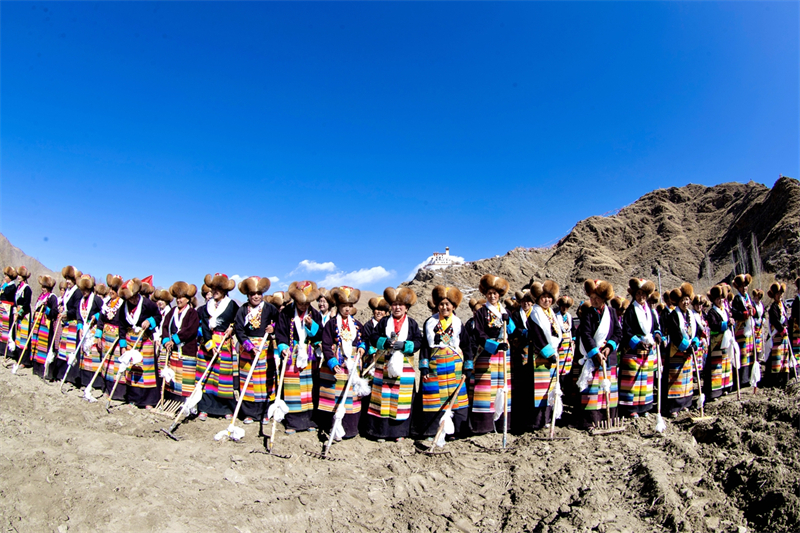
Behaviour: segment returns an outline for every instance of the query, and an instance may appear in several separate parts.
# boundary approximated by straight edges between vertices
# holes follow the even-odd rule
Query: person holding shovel
[[[95,280],[91,275],[83,274],[79,279],[77,285],[82,294],[78,307],[78,329],[81,340],[81,346],[78,346],[78,355],[80,363],[75,363],[79,369],[78,382],[85,387],[91,382],[96,370],[100,367],[103,355],[98,346],[102,337],[103,325],[101,312],[103,303],[101,297],[95,294]],[[100,380],[95,380],[92,386],[97,389],[102,389],[103,385]]]
[[[535,282],[530,286],[530,295],[535,302],[526,325],[528,331],[529,355],[532,359],[533,381],[533,398],[527,410],[531,413],[529,429],[537,430],[549,423],[552,416],[552,407],[548,402],[549,393],[563,366],[563,361],[559,356],[558,349],[562,341],[563,333],[560,322],[551,308],[559,296],[559,286],[553,280],[547,280],[543,283]],[[522,404],[518,403],[517,414]]]
[[[691,303],[694,296],[693,286],[686,281],[678,288],[670,291],[670,297],[676,306],[670,314],[667,322],[670,340],[670,354],[667,366],[667,412],[671,418],[676,418],[680,411],[689,409],[693,398],[695,354],[700,345],[700,329],[692,314]]]
[[[32,273],[24,266],[20,266],[17,270],[17,288],[15,292],[14,299],[15,304],[14,311],[14,321],[16,324],[16,328],[14,332],[13,341],[9,348],[9,354],[13,353],[18,354],[24,348],[25,352],[20,360],[22,367],[32,367],[28,339],[30,330],[32,290],[27,281]]]
[[[617,366],[618,362],[617,350],[623,336],[616,313],[609,303],[614,296],[613,286],[609,282],[602,280],[585,280],[584,289],[589,299],[589,305],[582,315],[578,334],[581,353],[585,354],[582,364],[581,374],[578,381],[578,388],[581,392],[581,406],[583,413],[582,425],[584,429],[591,429],[598,426],[609,416],[608,423],[617,418],[618,394]],[[603,386],[606,379],[608,387]]]
[[[717,285],[710,289],[708,296],[712,306],[706,315],[706,321],[709,327],[708,356],[703,370],[704,380],[704,394],[709,401],[713,401],[729,392],[733,383],[731,357],[733,350],[731,343],[735,342],[732,331],[733,321],[724,305],[725,293],[723,286]]]
[[[0,291],[0,349],[4,354],[6,351],[7,343],[11,342],[11,331],[14,321],[14,315],[15,295],[17,287],[17,280],[18,275],[16,269],[11,266],[6,266],[3,271],[3,282]]]
[[[561,370],[562,388],[566,385],[563,381],[565,376],[570,374],[572,367],[574,355],[574,341],[575,331],[573,331],[573,318],[569,311],[574,304],[573,298],[567,295],[563,295],[558,298],[556,303],[558,308],[556,314],[556,318],[559,322],[562,333],[562,341],[558,348],[559,356],[559,360],[563,361]]]
[[[432,290],[432,300],[437,310],[425,323],[423,329],[423,340],[419,358],[419,367],[421,379],[420,392],[416,398],[412,415],[415,435],[422,438],[434,438],[439,426],[441,418],[448,402],[455,394],[455,399],[451,410],[453,415],[454,435],[461,436],[468,434],[468,414],[469,402],[466,382],[472,376],[474,362],[469,338],[461,320],[454,314],[464,297],[458,288],[438,285]],[[462,384],[462,376],[468,378]]]
[[[662,339],[656,315],[647,302],[648,297],[655,289],[655,284],[649,280],[633,278],[629,280],[628,291],[634,303],[627,308],[623,317],[622,334],[622,345],[624,349],[620,364],[619,395],[619,403],[622,414],[635,418],[650,411],[653,405],[655,374],[657,362],[656,346]]]
[[[752,367],[755,362],[754,339],[754,321],[755,311],[752,300],[748,294],[747,289],[752,280],[751,274],[739,274],[733,280],[734,295],[731,305],[731,313],[735,321],[735,339],[739,346],[740,354],[739,383],[742,388],[749,386]]]
[[[156,304],[139,293],[143,283],[137,278],[133,278],[122,285],[118,294],[123,301],[120,311],[119,330],[119,345],[123,353],[127,350],[138,350],[142,356],[141,362],[133,364],[127,371],[127,384],[125,400],[129,403],[141,408],[152,409],[159,401],[160,393],[157,381],[157,365],[154,346],[154,332],[161,323],[161,315]]]
[[[247,376],[251,370],[251,365],[255,364],[250,381],[246,389],[242,389],[244,382],[240,377],[240,394],[243,398],[240,411],[244,424],[251,424],[255,421],[265,420],[271,392],[274,396],[275,383],[273,377],[276,372],[273,355],[272,336],[278,317],[278,310],[270,303],[264,301],[263,294],[269,289],[271,282],[265,277],[250,276],[239,283],[239,291],[247,297],[247,302],[239,308],[234,321],[234,329],[239,345],[239,376]]]
[[[58,297],[51,292],[57,283],[51,276],[46,275],[37,277],[41,288],[41,293],[34,306],[31,328],[31,338],[28,349],[30,351],[33,364],[33,374],[45,379],[44,371],[47,357],[53,341],[53,325],[58,316]]]
[[[365,396],[369,396],[366,380],[359,391],[355,391],[354,380],[359,379],[363,368],[363,358],[367,343],[364,337],[363,326],[351,314],[360,297],[360,291],[351,287],[343,286],[331,289],[328,294],[337,312],[323,327],[321,341],[323,360],[320,364],[320,391],[318,411],[318,422],[325,428],[331,428],[334,424],[333,418],[339,404],[344,401],[345,413],[341,421],[343,432],[341,438],[351,438],[358,435],[361,412],[360,393]],[[345,391],[347,396],[342,398]]]
[[[68,358],[77,351],[78,335],[78,309],[81,298],[81,293],[77,286],[77,282],[83,274],[72,266],[68,265],[62,269],[62,275],[65,279],[65,292],[62,298],[60,309],[61,323],[61,332],[57,356],[52,365],[55,380],[62,380],[69,367]],[[79,375],[77,363],[69,371],[69,375],[66,376],[66,381],[74,385],[78,384]]]
[[[773,282],[768,291],[768,295],[773,301],[768,311],[769,319],[769,333],[771,340],[771,348],[766,367],[766,376],[765,385],[769,387],[783,387],[787,384],[791,372],[797,371],[797,366],[793,366],[790,360],[793,356],[790,343],[789,328],[790,316],[783,299],[786,288],[786,283]]]
[[[182,403],[191,395],[195,388],[198,345],[197,333],[200,322],[198,312],[189,304],[197,292],[197,287],[179,280],[170,286],[169,293],[175,299],[176,305],[168,310],[161,324],[161,342],[165,356],[163,365],[160,370],[163,378],[166,369],[169,368],[168,377],[172,378],[165,383],[164,397],[165,401],[176,401]]]
[[[108,273],[106,277],[106,283],[108,290],[101,311],[103,326],[98,349],[105,355],[110,349],[111,353],[104,364],[101,371],[104,397],[107,399],[114,386],[120,364],[119,358],[123,351],[119,344],[119,328],[121,315],[120,311],[124,302],[119,296],[118,292],[121,288],[123,283],[121,276]],[[124,401],[127,387],[127,380],[126,376],[120,376],[112,400]]]

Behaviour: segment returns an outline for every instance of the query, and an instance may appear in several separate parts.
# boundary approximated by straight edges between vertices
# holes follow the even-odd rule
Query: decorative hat
[[[755,298],[760,299],[758,300],[763,299],[764,295],[764,291],[760,289],[753,289],[751,295]]]
[[[544,294],[549,294],[555,302],[559,295],[559,286],[555,281],[547,280],[543,282],[545,283],[535,282],[531,284],[530,291],[531,296],[535,303]]]
[[[162,301],[167,304],[171,304],[173,297],[169,290],[159,289],[154,292],[153,297],[152,297],[154,301]]]
[[[432,299],[434,304],[437,308],[441,301],[446,299],[456,308],[459,306],[463,299],[463,295],[459,289],[455,287],[447,287],[440,285],[434,287],[432,294]]]
[[[637,291],[642,290],[645,294],[645,298],[655,291],[655,284],[651,281],[645,279],[639,278],[630,278],[627,291],[633,299],[635,299]]]
[[[417,301],[417,296],[412,289],[405,287],[399,289],[399,290],[392,287],[388,287],[383,291],[384,298],[390,305],[399,304],[405,305],[407,309],[413,306]]]
[[[96,284],[94,288],[96,294],[102,297],[104,297],[108,294],[109,290],[109,288],[104,284]]]
[[[291,283],[287,291],[290,297],[297,303],[310,303],[318,299],[320,293],[316,283],[309,281],[296,281]]]
[[[381,297],[374,297],[369,300],[368,305],[372,311],[379,310],[386,311],[386,312],[390,311],[390,307],[387,301]]]
[[[361,292],[357,289],[347,286],[342,286],[331,289],[329,294],[335,305],[339,306],[342,305],[354,305],[359,301]]]
[[[615,294],[613,287],[609,282],[602,280],[586,280],[584,283],[584,289],[587,295],[597,294],[602,299],[607,302],[613,298]]]
[[[535,303],[532,295],[531,294],[530,289],[524,289],[520,291],[515,291],[515,299],[520,305],[524,301],[528,301],[532,303]]]
[[[18,276],[17,270],[13,267],[11,266],[7,266],[3,269],[3,273],[11,279],[12,281],[15,280]]]
[[[279,308],[284,305],[288,302],[290,298],[285,291],[276,291],[273,295],[269,296],[267,301],[277,308]]]
[[[94,278],[90,275],[86,274],[82,274],[78,279],[76,284],[80,290],[90,290],[94,288],[95,282]]]
[[[56,282],[51,276],[47,275],[42,275],[38,277],[38,281],[41,287],[44,288],[51,289],[55,286]]]
[[[192,300],[195,296],[197,292],[197,288],[196,285],[187,283],[182,281],[179,281],[172,284],[169,289],[169,293],[176,299],[181,298],[186,298]]]
[[[27,267],[23,265],[24,266],[20,266],[17,270],[17,275],[25,280],[27,280],[31,275],[31,273]]]
[[[479,308],[485,305],[486,303],[486,299],[484,298],[477,299],[473,297],[469,300],[468,304],[471,309],[472,309],[473,313]]]
[[[226,293],[233,289],[236,285],[236,281],[229,279],[227,275],[222,273],[216,273],[212,276],[211,274],[207,274],[204,279],[204,283],[212,290],[218,290]]]
[[[749,285],[752,281],[752,276],[749,274],[741,274],[734,277],[733,282],[733,286],[739,289],[743,288]]]
[[[138,278],[134,278],[129,280],[123,284],[117,294],[122,298],[126,300],[130,299],[135,295],[139,294],[142,285],[141,282]]]
[[[670,293],[670,299],[676,306],[684,297],[688,297],[691,301],[694,298],[695,294],[693,287],[689,282],[683,282],[679,288],[673,289]]]
[[[242,280],[239,284],[239,291],[246,296],[257,294],[263,294],[270,288],[271,284],[270,280],[267,278],[261,278],[257,276],[252,276]]]
[[[486,274],[480,279],[479,286],[479,290],[483,296],[487,294],[488,290],[493,289],[497,291],[502,298],[507,292],[509,288],[509,283],[504,279],[490,274]]]
[[[63,277],[66,279],[71,280],[76,284],[78,279],[81,275],[81,272],[70,265],[64,267],[61,272]]]
[[[560,297],[559,297],[557,301],[557,305],[560,307],[566,307],[567,309],[571,308],[574,304],[574,300],[569,296],[565,295]]]
[[[774,300],[780,298],[781,294],[785,293],[787,287],[785,283],[773,282],[770,286],[768,292],[768,296]]]
[[[329,306],[334,306],[337,304],[332,297],[331,292],[324,288],[318,288],[320,294],[316,300],[319,301],[322,297],[327,301]]]
[[[108,287],[116,292],[118,292],[123,283],[123,280],[121,276],[117,275],[107,274],[106,280]]]

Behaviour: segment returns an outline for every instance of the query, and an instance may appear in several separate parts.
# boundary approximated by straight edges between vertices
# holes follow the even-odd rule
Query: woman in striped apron
[[[99,349],[100,340],[102,336],[103,327],[101,310],[103,302],[101,297],[94,293],[95,281],[92,276],[83,274],[78,281],[78,287],[81,292],[81,297],[78,307],[78,332],[81,344],[78,348],[78,361],[76,365],[79,369],[79,382],[83,387],[88,386],[93,377],[95,372],[100,366],[102,358],[102,353]],[[96,379],[92,386],[96,389],[103,389],[103,380]]]
[[[14,353],[16,358],[27,344],[30,330],[32,290],[27,281],[31,274],[29,270],[24,266],[20,266],[17,270],[18,277],[16,282],[18,283],[14,299],[15,299],[14,320],[16,324],[16,328],[14,332],[13,341],[9,349],[9,354]],[[21,359],[21,366],[28,368],[32,366],[30,348],[29,344]]]
[[[508,335],[510,355],[511,385],[511,394],[518,406],[528,406],[533,400],[533,391],[531,387],[533,380],[533,365],[529,357],[529,344],[527,323],[534,305],[534,301],[529,288],[515,292],[513,302],[508,299],[503,302],[514,324],[514,332]],[[519,409],[513,419],[513,431],[519,434],[531,428],[531,412],[526,409]]]
[[[171,305],[173,298],[169,290],[161,289],[155,289],[150,298],[157,306],[162,319],[162,326],[166,316],[171,309]],[[154,333],[154,341],[159,370],[163,369],[165,364],[166,354],[164,351],[164,344],[161,337],[162,331],[162,327],[158,327]]]
[[[785,283],[773,282],[768,291],[768,295],[773,301],[768,311],[769,319],[769,334],[771,342],[771,351],[766,367],[766,376],[765,385],[773,387],[785,387],[790,376],[796,378],[798,369],[797,358],[793,356],[790,343],[789,328],[790,316],[783,299],[786,288]]]
[[[33,313],[33,320],[31,328],[31,339],[29,348],[33,365],[33,373],[44,379],[44,371],[48,355],[53,341],[52,328],[58,316],[58,297],[51,292],[57,283],[50,275],[38,276],[38,281],[41,287],[41,293],[34,306]]]
[[[796,278],[795,282],[797,293],[791,309],[791,314],[789,332],[791,348],[795,359],[800,360],[800,278]]]
[[[154,346],[154,332],[161,322],[161,316],[155,303],[140,294],[141,282],[137,277],[123,284],[118,294],[123,301],[120,311],[119,330],[119,344],[125,358],[125,350],[133,350],[135,344],[142,357],[142,361],[127,368],[127,384],[125,400],[141,408],[150,409],[159,402],[160,393],[157,381],[157,365]]]
[[[752,367],[755,361],[754,350],[754,319],[755,311],[747,290],[752,278],[749,274],[740,274],[733,279],[734,295],[731,305],[732,315],[736,323],[735,332],[735,337],[739,347],[740,355],[740,362],[739,373],[740,387],[749,387]]]
[[[765,337],[768,332],[768,321],[763,302],[764,291],[759,289],[755,289],[751,291],[754,310],[754,351],[757,361],[764,362],[768,356],[764,351],[764,343]]]
[[[235,281],[228,278],[226,274],[217,273],[205,275],[204,284],[212,290],[212,297],[204,307],[204,312],[199,313],[204,345],[203,355],[205,360],[202,366],[203,373],[212,359],[214,350],[218,348],[218,355],[214,361],[206,380],[202,399],[198,405],[199,420],[204,421],[210,416],[223,417],[228,421],[232,418],[236,403],[234,390],[238,389],[238,366],[233,351],[233,325],[239,305],[227,296],[236,285]],[[200,367],[198,363],[198,379],[202,376]]]
[[[239,283],[239,291],[246,296],[247,302],[239,308],[234,323],[234,330],[240,347],[239,358],[240,387],[244,387],[245,378],[249,373],[256,357],[259,356],[249,384],[246,389],[240,388],[240,394],[243,398],[240,412],[246,425],[258,421],[265,420],[271,394],[274,395],[275,390],[274,386],[275,366],[273,357],[274,331],[278,316],[278,311],[272,304],[265,301],[263,295],[269,288],[271,283],[269,279],[253,276],[245,279]],[[259,350],[263,341],[263,352]]]
[[[629,282],[628,291],[633,301],[623,316],[622,337],[623,354],[620,363],[619,392],[619,403],[622,414],[637,418],[640,414],[647,413],[652,407],[654,396],[655,371],[657,362],[656,345],[661,343],[661,334],[655,314],[647,303],[647,298],[655,289],[654,283],[650,280],[631,278]]]
[[[108,289],[101,311],[103,323],[103,329],[99,345],[100,351],[105,355],[110,349],[111,353],[105,362],[101,371],[104,387],[104,397],[108,397],[113,388],[116,376],[120,367],[119,359],[123,351],[119,343],[119,329],[123,300],[119,297],[118,292],[122,287],[123,281],[121,277],[117,275],[107,274],[106,281]],[[124,401],[127,387],[127,378],[125,374],[120,376],[117,387],[114,391],[114,396],[113,400]]]
[[[372,316],[363,326],[362,338],[366,345],[367,351],[363,358],[363,364],[364,368],[368,368],[372,363],[376,357],[377,349],[371,342],[371,338],[381,319],[390,314],[390,307],[387,301],[381,297],[374,297],[369,300],[368,304],[372,312]],[[371,394],[361,398],[361,414],[359,430],[363,433],[371,399]],[[369,382],[371,387],[374,371],[374,366],[372,370],[363,376]]]
[[[0,289],[0,351],[6,354],[6,348],[11,339],[11,330],[14,320],[14,302],[17,286],[17,272],[15,268],[10,266],[6,266],[3,271],[3,283]]]
[[[467,384],[473,373],[473,358],[470,341],[461,320],[456,316],[455,311],[463,299],[462,293],[456,287],[435,286],[432,292],[432,299],[437,311],[423,325],[423,341],[419,356],[419,367],[421,379],[420,392],[415,401],[413,412],[414,433],[418,436],[432,438],[438,430],[443,412],[451,398],[455,395],[452,411],[452,419],[454,426],[454,436],[465,436],[468,432],[468,412],[469,404]],[[466,382],[457,389],[463,374],[466,378]]]
[[[77,282],[82,273],[72,266],[67,266],[62,269],[62,275],[65,279],[65,292],[61,304],[61,332],[57,356],[52,365],[55,379],[60,380],[64,378],[69,366],[68,359],[77,351],[78,333],[78,308],[81,297],[81,293],[77,286]],[[78,385],[79,373],[78,365],[73,365],[66,377],[66,381],[74,385]]]
[[[359,378],[364,369],[363,362],[366,346],[362,324],[353,317],[355,305],[360,298],[360,291],[351,287],[344,286],[330,289],[329,296],[338,313],[323,326],[321,343],[324,360],[320,365],[320,393],[318,411],[318,421],[323,428],[332,428],[338,403],[344,402],[345,413],[342,421],[343,435],[334,435],[337,440],[351,438],[358,435],[361,412],[361,402],[352,382],[346,397],[342,399],[348,380],[354,372],[353,380]]]
[[[668,363],[667,384],[668,389],[666,406],[667,412],[671,417],[675,418],[681,410],[688,410],[692,402],[694,382],[694,365],[693,356],[700,345],[699,328],[692,315],[691,302],[694,297],[694,291],[691,283],[685,282],[677,289],[673,289],[670,293],[670,297],[677,307],[669,314],[668,328],[670,339],[670,355]]]
[[[164,364],[161,369],[161,377],[166,381],[164,394],[165,400],[184,402],[187,397],[191,395],[195,388],[196,374],[196,361],[198,348],[197,333],[200,323],[198,313],[190,303],[197,293],[197,287],[182,281],[177,281],[169,289],[170,295],[175,298],[176,305],[168,310],[162,322],[160,341],[163,347],[164,359]]]
[[[382,295],[390,306],[390,315],[383,318],[373,332],[370,342],[378,349],[369,410],[364,427],[365,436],[379,441],[392,440],[400,441],[409,435],[411,426],[411,412],[413,403],[415,374],[412,362],[413,354],[419,350],[422,344],[422,333],[416,321],[407,315],[408,311],[417,301],[416,294],[409,288],[396,289],[388,286]]]
[[[692,313],[693,317],[697,323],[699,330],[698,335],[700,338],[700,345],[696,353],[696,359],[699,369],[702,375],[705,366],[709,351],[709,328],[706,317],[706,308],[709,302],[705,296],[696,293],[692,301]]]
[[[573,320],[569,310],[574,304],[574,300],[569,296],[564,295],[559,297],[557,300],[558,311],[556,313],[556,317],[560,324],[562,335],[562,340],[558,348],[559,356],[562,366],[560,373],[560,378],[562,381],[562,389],[565,385],[564,381],[571,371],[574,357],[574,341]]]
[[[283,398],[289,409],[283,421],[286,433],[292,434],[298,431],[316,431],[316,423],[313,419],[314,405],[314,373],[319,364],[315,354],[314,345],[322,339],[321,314],[310,305],[319,298],[319,291],[316,284],[310,281],[297,281],[290,284],[288,291],[289,298],[283,295],[284,307],[279,311],[277,328],[275,333],[281,360],[278,371],[283,360],[287,360],[283,388]]]
[[[470,425],[472,432],[476,434],[484,434],[504,427],[504,410],[509,413],[509,428],[511,408],[511,387],[512,379],[510,365],[510,352],[508,340],[516,328],[504,306],[499,301],[508,290],[509,284],[505,279],[486,273],[479,282],[479,290],[486,298],[486,304],[476,310],[475,317],[475,325],[478,350],[475,357],[474,384]],[[496,400],[502,400],[505,395],[506,406],[495,404]]]
[[[590,301],[580,318],[579,334],[580,350],[583,356],[580,376],[578,380],[578,388],[581,392],[581,406],[583,413],[582,428],[589,429],[606,419],[607,405],[612,419],[617,417],[618,397],[618,386],[617,371],[618,357],[617,352],[622,335],[616,313],[608,303],[614,296],[614,290],[609,282],[601,280],[585,280],[584,289]],[[604,375],[603,368],[604,364],[610,384],[609,401],[603,386]]]
[[[533,369],[533,398],[527,409],[531,412],[531,430],[538,430],[545,426],[552,417],[552,408],[548,400],[550,389],[556,386],[554,381],[559,379],[560,372],[564,365],[564,360],[558,355],[563,336],[560,322],[551,308],[559,296],[559,287],[553,280],[547,280],[543,283],[535,282],[530,286],[530,293],[535,302],[527,322],[529,345],[529,355],[532,359]],[[518,413],[524,404],[517,403]]]
[[[724,288],[718,285],[711,288],[709,292],[709,298],[713,305],[706,315],[706,319],[709,329],[709,352],[703,372],[704,394],[709,401],[713,401],[729,392],[733,383],[732,368],[732,358],[734,354],[733,342],[735,343],[732,330],[733,322],[725,306],[725,293]]]

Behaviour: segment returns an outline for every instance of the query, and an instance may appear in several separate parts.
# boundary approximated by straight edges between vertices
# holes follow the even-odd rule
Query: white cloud
[[[243,280],[245,278],[241,276],[237,274],[238,275],[235,275],[229,276],[229,279],[234,280],[237,284]]]
[[[349,272],[337,272],[329,274],[319,282],[320,285],[330,288],[343,285],[357,287],[357,288],[371,284],[394,275],[395,271],[388,271],[380,265],[372,268],[367,268]]]
[[[276,276],[272,276],[268,278],[272,284],[276,283],[280,281],[280,278]]]
[[[413,279],[418,271],[432,261],[434,256],[429,256],[428,258],[419,264],[409,273],[404,281],[409,281]],[[462,257],[453,255],[449,255],[450,259],[455,263],[459,264],[463,264],[466,260]],[[434,268],[444,268],[442,267],[438,267],[434,266]]]
[[[324,262],[320,263],[312,260],[303,259],[293,271],[288,274],[288,277],[300,271],[311,272],[327,271],[332,272],[337,268],[333,262]]]

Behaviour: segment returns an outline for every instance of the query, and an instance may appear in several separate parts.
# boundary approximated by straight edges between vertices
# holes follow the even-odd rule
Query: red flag
[[[146,277],[141,279],[142,283],[147,283],[153,286],[153,277],[154,276],[150,275]]]

